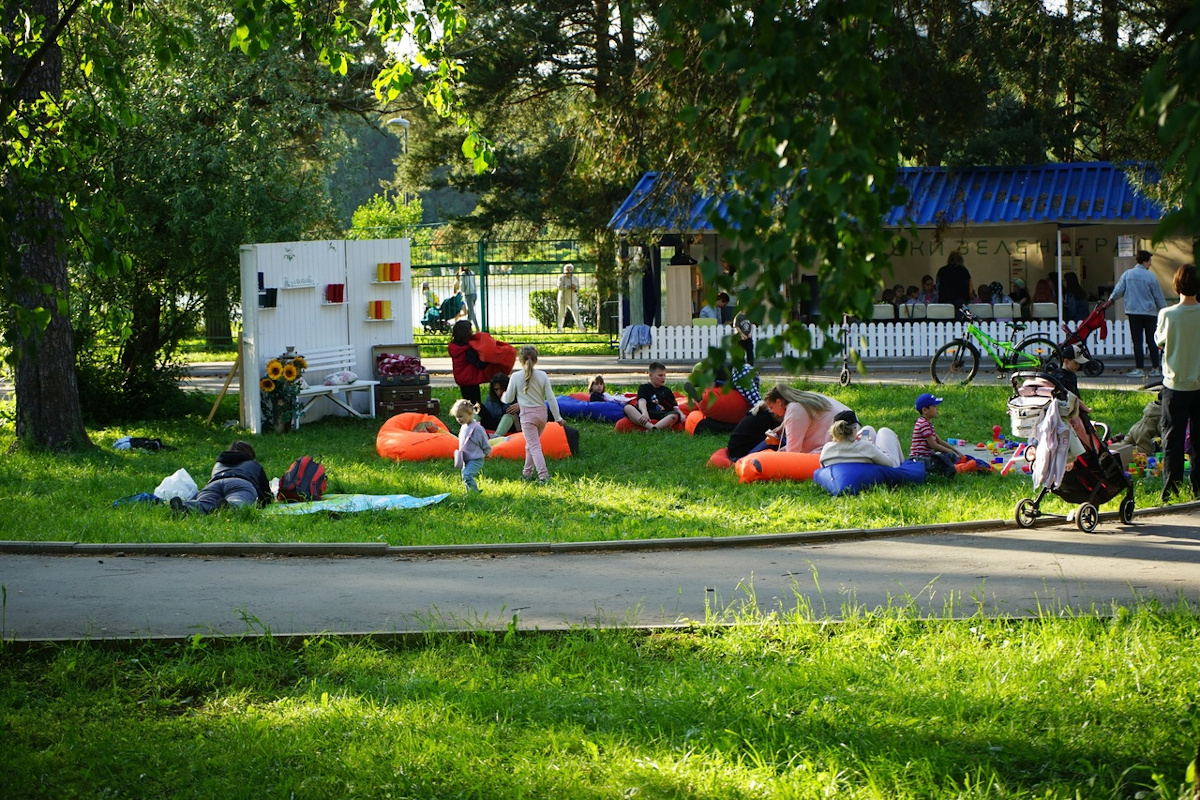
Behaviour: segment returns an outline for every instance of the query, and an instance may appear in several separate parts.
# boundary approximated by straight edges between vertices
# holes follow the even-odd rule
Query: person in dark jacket
[[[256,460],[256,453],[252,446],[244,441],[238,440],[233,442],[228,450],[221,453],[217,459],[208,482],[192,500],[184,501],[177,497],[171,498],[170,505],[175,513],[195,512],[207,515],[224,506],[269,505],[273,500],[270,482],[264,469]]]

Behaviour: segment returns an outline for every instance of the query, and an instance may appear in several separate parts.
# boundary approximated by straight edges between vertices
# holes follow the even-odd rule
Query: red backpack
[[[280,501],[313,501],[322,499],[326,489],[326,472],[322,464],[308,456],[302,456],[294,461],[280,479],[278,497]]]

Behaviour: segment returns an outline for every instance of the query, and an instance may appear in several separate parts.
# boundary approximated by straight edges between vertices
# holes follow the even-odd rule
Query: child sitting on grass
[[[491,445],[484,429],[475,418],[477,407],[467,399],[460,399],[452,405],[451,414],[461,425],[459,436],[459,447],[455,454],[455,462],[461,469],[462,479],[468,491],[480,492],[475,478],[481,471],[485,459],[491,452]]]
[[[981,469],[980,462],[974,458],[961,453],[937,434],[931,421],[939,415],[939,406],[944,400],[928,393],[923,393],[917,399],[915,405],[919,415],[915,423],[910,448],[910,459],[923,460],[929,468],[936,467],[939,472],[951,477],[957,472],[971,472]],[[985,465],[984,471],[989,471]]]

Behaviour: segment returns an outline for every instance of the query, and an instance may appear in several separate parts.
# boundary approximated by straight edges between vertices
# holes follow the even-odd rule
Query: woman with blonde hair
[[[518,355],[522,370],[514,372],[501,400],[506,404],[516,401],[519,406],[519,417],[526,447],[523,477],[532,481],[535,470],[539,483],[545,483],[549,476],[539,437],[547,424],[549,413],[553,413],[554,421],[562,423],[562,417],[549,378],[544,371],[536,368],[538,357],[537,347],[526,345],[520,348]]]
[[[774,431],[768,433],[768,442],[772,440],[772,432],[779,442],[778,450],[786,452],[819,452],[829,440],[831,427],[837,415],[850,409],[839,401],[821,394],[797,389],[782,383],[778,383],[764,395],[763,403],[781,423]]]

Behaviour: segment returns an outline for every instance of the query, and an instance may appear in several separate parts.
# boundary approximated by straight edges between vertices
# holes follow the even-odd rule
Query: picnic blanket
[[[262,513],[268,515],[299,515],[319,512],[350,513],[374,510],[407,509],[414,509],[438,503],[448,497],[449,492],[422,498],[402,494],[394,495],[330,494],[318,501],[273,504],[264,508]]]

